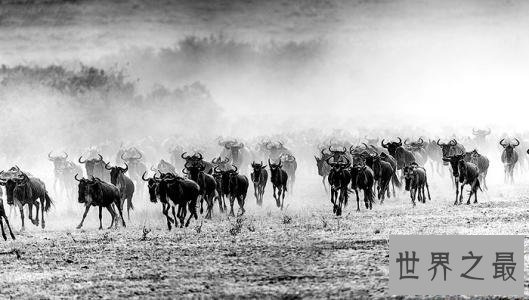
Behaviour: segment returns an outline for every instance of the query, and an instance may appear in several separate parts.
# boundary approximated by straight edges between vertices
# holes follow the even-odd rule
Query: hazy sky
[[[307,57],[306,66],[295,71],[272,65],[254,65],[252,61],[241,61],[232,70],[212,59],[199,75],[189,73],[189,82],[200,79],[210,88],[215,99],[233,115],[246,115],[258,113],[305,114],[317,115],[326,113],[365,119],[374,114],[407,121],[415,118],[425,123],[505,124],[524,125],[524,104],[529,95],[525,81],[529,76],[529,3],[521,1],[401,1],[203,1],[121,1],[111,4],[106,1],[55,2],[49,5],[0,5],[0,60],[7,64],[82,62],[110,66],[117,64],[129,70],[131,78],[137,78],[147,85],[156,77],[176,85],[185,83],[186,76],[172,78],[170,74],[147,72],[149,62],[118,59],[135,51],[148,48],[157,53],[160,49],[175,47],[176,42],[189,35],[203,36],[220,34],[238,41],[246,41],[256,45],[268,45],[272,39],[279,42],[319,40],[324,46],[318,54]],[[142,63],[141,69],[133,67]]]

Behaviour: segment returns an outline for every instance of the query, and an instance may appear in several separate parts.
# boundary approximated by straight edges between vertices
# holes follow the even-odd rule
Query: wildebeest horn
[[[440,140],[439,138],[436,142],[438,146],[441,146]]]
[[[190,174],[189,173],[185,167],[183,170],[182,168],[182,173],[188,175],[186,174]]]
[[[188,159],[189,157],[189,156],[185,154],[188,152],[183,152],[181,155],[182,158],[184,159]]]
[[[48,154],[48,158],[51,159],[52,159],[51,155],[52,151],[51,150]]]
[[[406,138],[404,142],[405,145],[408,145],[407,140],[409,139]]]
[[[202,160],[203,158],[202,154],[199,152],[197,152],[196,155],[197,159]]]
[[[451,146],[453,146],[457,145],[457,141],[454,139],[453,139],[449,142]]]
[[[214,169],[214,172],[217,173],[217,174],[222,172],[218,167],[217,165]]]
[[[142,175],[142,179],[143,181],[147,181],[149,180],[145,178],[146,172],[145,170]]]
[[[233,172],[237,172],[238,170],[237,166],[233,165],[232,167],[234,168]]]
[[[113,168],[109,167],[111,168],[108,167],[109,163],[108,161],[106,164],[105,162],[105,168],[106,170],[110,170]]]
[[[520,141],[516,138],[515,139],[517,143],[516,145],[512,145],[515,147],[520,145]]]
[[[134,158],[138,160],[142,158],[142,153],[138,151],[137,151],[139,155],[139,157],[136,157]]]
[[[385,139],[382,139],[381,144],[381,145],[383,148],[387,148],[387,142],[385,145],[384,140]]]
[[[81,180],[77,178],[78,174],[75,174],[74,178],[75,180],[80,182]]]
[[[151,171],[156,172],[157,171],[156,168],[153,167],[155,166],[151,166],[150,169]]]
[[[402,145],[402,141],[400,137],[398,137],[399,141],[399,144]]]
[[[219,159],[220,161],[220,157],[218,158],[213,158],[211,162],[214,164],[217,164],[218,162]]]
[[[361,143],[364,145],[365,149],[369,149],[369,146],[365,143]]]
[[[422,137],[420,137],[419,140],[420,141],[419,144],[422,145],[424,144],[424,139],[423,141]]]
[[[123,169],[123,173],[127,172],[129,168],[128,164],[126,162],[124,163],[125,165],[125,169]]]
[[[125,153],[123,152],[120,156],[120,157],[124,162],[125,160],[125,158],[123,157]]]
[[[507,146],[503,144],[503,141],[506,139],[501,139],[499,143],[499,144],[504,147]]]
[[[269,158],[268,160],[268,164],[269,166],[273,164],[271,162]]]
[[[102,154],[98,154],[99,157],[99,161],[103,161],[103,156],[100,155]]]
[[[80,156],[78,160],[78,162],[82,164],[86,162],[86,160],[82,161],[82,156]]]

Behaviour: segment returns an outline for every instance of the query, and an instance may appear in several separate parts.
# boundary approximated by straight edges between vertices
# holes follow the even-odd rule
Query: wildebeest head
[[[100,153],[99,155],[98,153],[98,158],[88,159],[82,160],[82,156],[79,157],[78,162],[82,164],[85,164],[85,168],[87,173],[87,176],[90,177],[94,176],[94,168],[95,170],[97,164],[98,168],[100,166],[104,166],[104,163],[103,158]]]
[[[78,202],[81,203],[91,203],[87,201],[90,199],[91,202],[91,197],[88,196],[88,191],[89,193],[88,186],[89,184],[93,183],[93,179],[91,180],[83,178],[79,179],[77,173],[74,177],[75,180],[79,182],[78,187]]]
[[[262,170],[266,168],[266,166],[264,166],[262,160],[260,163],[252,162],[251,166],[255,175],[253,178],[254,183],[255,182],[259,182],[259,176],[257,175],[261,174]]]
[[[402,141],[400,137],[398,137],[399,141],[397,142],[395,141],[384,143],[385,140],[384,139],[381,141],[381,145],[382,147],[387,149],[390,155],[395,156],[397,148],[402,146]]]
[[[130,164],[137,163],[143,158],[143,156],[141,152],[135,148],[132,148],[128,150],[130,151],[126,151],[120,155],[120,158],[124,161]]]
[[[68,155],[65,151],[64,153],[63,151],[64,155],[58,156],[52,156],[52,154],[51,150],[48,154],[48,158],[54,165],[54,167],[56,171],[62,169],[67,165],[67,161]]]
[[[181,172],[187,175],[190,175],[190,179],[191,178],[196,181],[197,178],[200,172],[202,172],[205,170],[205,166],[200,162],[202,161],[195,161],[191,162],[186,162],[183,170]]]
[[[479,129],[477,130],[473,128],[472,133],[472,134],[476,136],[476,138],[483,138],[491,133],[491,129],[489,127],[487,130],[483,130]]]
[[[459,177],[459,172],[458,165],[459,161],[463,161],[465,157],[466,154],[464,153],[460,154],[458,154],[447,157],[443,157],[443,161],[449,163],[451,166],[453,172],[453,176],[455,177]]]
[[[125,168],[120,167],[116,166],[110,167],[108,162],[105,165],[105,169],[110,171],[110,179],[112,184],[116,185],[118,178],[122,176],[127,172],[129,168],[126,162],[125,164]]]
[[[234,169],[222,170],[218,167],[214,167],[214,176],[218,179],[219,179],[220,183],[223,193],[228,194],[229,194],[230,189],[230,185],[231,175],[233,173],[237,174],[237,170],[238,170],[236,166],[232,166],[233,168]]]
[[[159,186],[162,179],[156,177],[156,173],[152,176],[154,177],[147,178],[145,177],[146,173],[146,170],[142,175],[142,180],[146,182],[147,182],[148,188],[149,198],[151,202],[156,203],[157,201],[157,195],[159,192]]]
[[[452,148],[459,144],[457,142],[455,139],[450,140],[448,143],[441,143],[439,138],[436,143],[441,148],[443,160],[445,162],[445,166],[448,161],[450,160],[445,160],[445,158],[447,159],[451,156],[455,155],[456,154],[458,155],[462,153],[453,153]]]
[[[244,143],[235,140],[231,141],[227,141],[221,142],[219,140],[219,145],[223,146],[226,149],[230,151],[230,154],[233,161],[235,163],[239,162],[239,158],[240,150],[244,147]]]
[[[404,144],[405,145],[411,150],[418,151],[416,150],[424,149],[425,146],[424,141],[422,138],[420,138],[416,141],[413,141],[408,143],[407,140],[409,139],[405,139]]]
[[[221,157],[216,158],[212,159],[212,163],[214,167],[219,167],[220,170],[227,170],[230,166],[230,159],[227,157],[226,156],[223,160]]]
[[[514,148],[520,145],[520,141],[519,140],[515,138],[516,144],[514,144],[510,142],[505,142],[505,139],[500,140],[499,144],[503,147],[507,157],[511,157],[514,151]]]
[[[403,171],[405,182],[405,190],[408,191],[409,191],[411,187],[411,183],[413,178],[415,174],[415,170],[418,166],[418,164],[416,163],[412,163],[405,166],[404,165]]]

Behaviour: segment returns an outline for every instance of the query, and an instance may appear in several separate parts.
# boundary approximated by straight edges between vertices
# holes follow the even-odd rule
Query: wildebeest
[[[467,201],[467,205],[470,204],[470,200],[473,194],[474,196],[474,203],[477,203],[477,191],[478,187],[481,190],[479,178],[479,172],[478,168],[475,164],[470,162],[466,162],[463,160],[459,160],[458,164],[459,180],[461,187],[461,192],[459,201],[460,205],[462,203],[463,191],[464,187],[466,184],[470,185],[470,191],[469,196]]]
[[[55,194],[57,195],[61,192],[63,192],[67,199],[72,199],[75,192],[75,181],[73,178],[74,174],[82,173],[82,168],[79,166],[68,160],[68,155],[65,151],[63,154],[65,155],[56,156],[52,156],[52,152],[48,153],[48,159],[53,163],[54,167],[54,181],[53,186]]]
[[[473,128],[472,130],[472,134],[476,137],[474,138],[477,146],[484,146],[486,141],[486,136],[490,135],[491,131],[491,130],[489,127],[487,130],[483,130],[479,129],[477,130]]]
[[[425,148],[424,139],[420,138],[416,141],[408,142],[406,138],[404,142],[405,149],[411,151],[413,154],[415,158],[416,163],[421,166],[424,166],[426,162],[427,158],[427,154]]]
[[[1,188],[0,191],[0,226],[4,240],[8,240],[6,234],[4,230],[3,221],[5,222],[9,231],[10,235],[13,240],[15,240],[15,236],[12,232],[9,221],[4,208],[2,195]],[[0,185],[5,185],[7,181],[1,180],[0,181]]]
[[[196,210],[197,203],[200,192],[200,188],[198,184],[192,180],[190,180],[172,175],[169,173],[163,175],[157,186],[160,200],[163,203],[168,203],[167,197],[176,205],[178,206],[177,216],[180,221],[180,227],[183,227],[185,221],[185,226],[188,227],[191,219],[193,216],[196,220],[198,217]],[[191,214],[186,222],[185,219],[188,208]],[[152,202],[152,195],[151,200]],[[175,224],[176,226],[176,219]]]
[[[282,165],[280,160],[277,164],[272,163],[268,158],[268,165],[270,169],[271,175],[270,177],[273,188],[273,195],[276,202],[277,207],[283,208],[285,195],[287,190],[288,175],[285,170],[282,169]],[[277,191],[277,197],[276,194],[276,189]]]
[[[121,160],[127,164],[129,169],[128,172],[130,178],[134,183],[137,188],[137,194],[141,196],[143,195],[143,187],[141,178],[144,172],[148,170],[145,164],[142,160],[143,156],[141,152],[136,149],[136,151],[123,153],[120,156]],[[136,153],[136,155],[130,154],[128,153]]]
[[[79,157],[78,162],[85,165],[86,173],[88,178],[95,177],[102,179],[103,181],[110,182],[110,172],[104,168],[105,164],[105,163],[101,154],[98,154],[98,158],[94,158],[82,160],[82,156]]]
[[[232,164],[230,163],[230,159],[227,157],[223,158],[220,157],[212,159],[211,163],[212,163],[214,168],[217,167],[221,170],[228,170],[232,168]]]
[[[486,178],[488,171],[489,165],[489,161],[487,157],[481,154],[475,149],[473,151],[469,152],[466,153],[465,161],[468,161],[473,163],[478,167],[480,183],[482,183],[485,190],[488,190],[486,183]]]
[[[105,168],[110,171],[110,182],[117,187],[120,193],[121,202],[121,206],[123,209],[125,201],[127,201],[127,216],[130,221],[130,210],[133,210],[134,208],[132,200],[134,194],[135,188],[134,184],[130,178],[125,175],[125,174],[129,169],[128,165],[125,163],[126,168],[118,167],[119,166],[110,167],[108,163],[106,163]]]
[[[424,190],[426,188],[428,196],[428,200],[431,200],[428,183],[426,171],[424,168],[415,163],[413,163],[404,167],[405,189],[406,191],[410,191],[410,195],[413,205],[416,206],[416,199],[420,202],[425,203],[426,198]]]
[[[199,164],[203,166],[204,168],[204,172],[208,174],[212,174],[214,166],[213,163],[204,160],[202,154],[199,152],[195,153],[192,155],[187,155],[186,156],[187,152],[181,153],[181,157],[187,162],[184,164],[184,168],[186,168],[186,164],[196,165]]]
[[[254,194],[258,205],[262,207],[264,193],[268,178],[268,173],[265,166],[262,162],[260,163],[252,162],[251,167],[252,165],[253,171],[251,174],[251,178],[254,186]]]
[[[296,176],[295,176],[297,168],[297,162],[295,157],[291,154],[282,154],[279,159],[280,159],[282,166],[282,167],[286,172],[288,176],[288,189],[291,194],[293,194],[293,187],[295,183],[295,180]]]
[[[230,209],[230,214],[233,215],[233,208],[234,200],[237,199],[240,211],[240,215],[243,215],[245,212],[244,206],[248,188],[249,184],[248,179],[245,175],[238,174],[236,165],[234,170],[229,171],[229,187]]]
[[[186,161],[185,168],[181,171],[185,174],[190,176],[188,177],[199,185],[200,189],[201,198],[200,211],[201,215],[203,212],[203,201],[206,200],[207,208],[207,213],[205,217],[206,219],[210,219],[212,214],[213,206],[213,202],[215,197],[216,191],[216,181],[213,176],[204,172],[205,166],[199,162],[190,163]]]
[[[151,169],[151,171],[158,171],[162,173],[171,173],[175,175],[177,175],[176,168],[172,164],[168,162],[163,159],[161,159],[156,168],[156,170]]]
[[[279,141],[274,143],[274,142],[269,141],[265,143],[265,147],[268,152],[268,159],[272,160],[277,161],[282,154],[290,154],[291,152],[284,146],[283,142]]]
[[[342,213],[342,209],[347,205],[348,199],[348,187],[351,179],[351,175],[349,170],[350,162],[346,156],[344,162],[339,161],[335,162],[330,159],[333,157],[329,157],[326,162],[331,166],[331,169],[328,178],[329,184],[331,191],[331,202],[333,205],[333,212],[339,217]]]
[[[102,208],[105,207],[111,215],[112,219],[109,229],[115,224],[117,227],[116,214],[113,207],[114,204],[117,208],[124,228],[126,225],[122,214],[122,210],[120,193],[117,187],[111,183],[105,182],[98,178],[85,179],[85,178],[77,179],[78,174],[77,174],[73,177],[79,182],[78,187],[78,202],[85,204],[85,211],[81,221],[77,228],[78,229],[82,228],[84,221],[91,206],[99,206],[99,217],[100,223],[99,230],[103,229],[102,224]]]
[[[350,168],[351,176],[351,187],[355,192],[357,200],[357,211],[360,211],[359,204],[359,196],[358,191],[362,189],[364,196],[364,200],[366,209],[372,209],[372,204],[374,201],[373,191],[374,179],[374,174],[371,168],[365,165],[360,164],[354,165]]]
[[[231,140],[225,141],[219,140],[218,144],[224,148],[220,156],[224,158],[229,158],[233,165],[235,166],[243,172],[246,172],[249,164],[251,160],[252,155],[249,149],[243,143],[236,140]]]
[[[502,152],[501,160],[504,165],[504,175],[505,173],[504,179],[505,183],[509,183],[514,184],[513,171],[518,161],[518,153],[515,148],[520,145],[519,139],[515,139],[516,144],[510,143],[511,142],[505,143],[505,139],[503,139],[498,143],[504,148]]]
[[[402,141],[400,137],[398,137],[399,141],[397,142],[392,142],[384,143],[384,139],[382,139],[381,144],[382,147],[387,149],[390,155],[394,157],[397,163],[397,170],[400,170],[406,165],[416,162],[416,157],[413,152],[405,149],[402,145]]]
[[[437,172],[441,177],[443,173],[442,163],[443,165],[443,159],[442,161],[443,154],[441,149],[438,145],[435,140],[429,140],[425,147],[426,155],[430,164],[431,170]]]
[[[34,225],[39,226],[39,206],[41,210],[41,226],[44,230],[45,226],[44,213],[49,211],[53,202],[49,196],[44,183],[40,179],[29,176],[21,171],[19,176],[7,179],[4,183],[6,188],[7,202],[10,205],[17,205],[20,212],[22,224],[22,230],[25,230],[23,206],[27,204],[29,211],[29,218]],[[33,220],[32,211],[32,207],[36,206],[36,218]]]
[[[160,199],[159,190],[159,183],[163,178],[156,178],[156,173],[151,178],[145,178],[146,172],[142,175],[142,180],[147,182],[148,192],[149,196],[149,200],[153,203],[157,203]],[[169,201],[165,197],[164,202],[160,201],[162,205],[162,212],[165,217],[166,215],[167,225],[170,231],[172,227],[171,224],[175,223],[175,226],[178,226],[177,219],[175,212],[175,206],[173,202]],[[173,219],[169,214],[169,209],[172,208]],[[171,174],[173,173],[168,173]]]
[[[372,169],[374,173],[374,179],[378,182],[377,186],[378,192],[378,198],[382,204],[384,202],[386,192],[388,197],[390,197],[389,185],[391,181],[393,184],[393,193],[395,197],[395,185],[400,188],[400,181],[396,175],[396,171],[389,162],[383,160],[380,156],[376,155],[372,155],[373,159],[373,165]]]

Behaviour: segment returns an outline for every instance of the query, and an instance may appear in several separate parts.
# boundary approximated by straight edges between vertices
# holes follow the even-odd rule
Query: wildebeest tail
[[[127,198],[127,210],[134,210],[134,207],[132,201],[132,197],[128,197],[130,198]]]
[[[46,191],[45,196],[44,211],[48,212],[50,208],[53,203],[52,199],[49,196],[47,192]]]
[[[401,188],[401,183],[399,179],[398,178],[397,174],[394,172],[392,175],[392,181],[394,185],[398,188]]]

